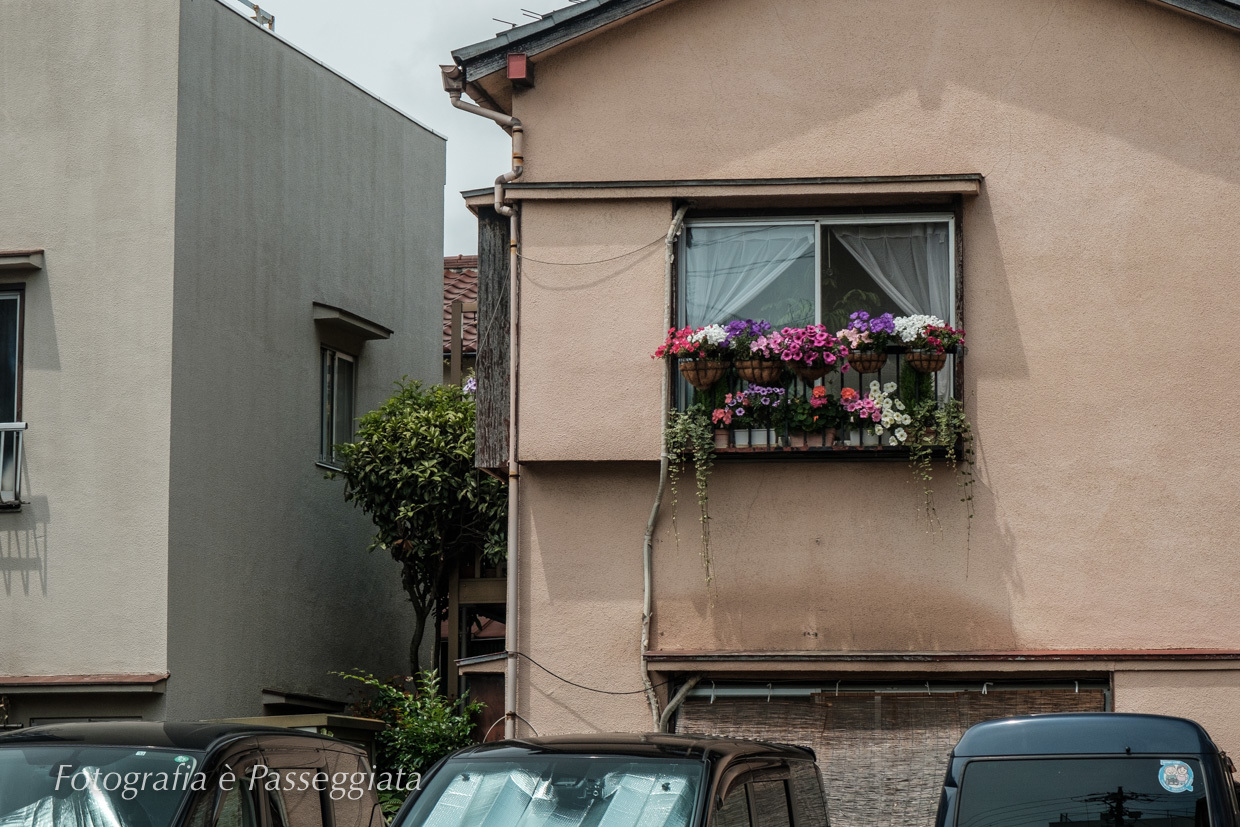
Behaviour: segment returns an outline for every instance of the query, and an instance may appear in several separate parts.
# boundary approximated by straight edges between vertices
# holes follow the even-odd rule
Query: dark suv
[[[964,733],[951,755],[936,820],[936,827],[1055,827],[1071,823],[1085,827],[1237,827],[1237,805],[1230,760],[1220,752],[1200,724],[1184,719],[1152,715],[1113,713],[1069,713],[1018,717],[980,723]]]
[[[572,827],[827,827],[827,813],[813,751],[799,747],[703,736],[648,734],[555,737],[490,743],[468,748],[445,759],[422,779],[421,789],[412,795],[393,821],[393,827],[532,827],[539,824]]]
[[[0,827],[383,827],[374,781],[363,751],[349,744],[312,733],[255,726],[179,723],[126,722],[122,723],[77,723],[35,727],[0,735]]]

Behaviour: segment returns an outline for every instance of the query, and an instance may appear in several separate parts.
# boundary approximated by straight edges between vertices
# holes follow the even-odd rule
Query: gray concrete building
[[[349,438],[354,418],[384,400],[400,376],[437,381],[441,357],[443,139],[218,0],[97,1],[61,3],[51,16],[34,0],[0,4],[0,426],[0,725],[70,718],[195,719],[336,708],[348,688],[329,671],[362,668],[384,675],[405,672],[411,618],[394,563],[383,553],[366,553],[372,524],[342,499],[342,482],[323,479],[335,444]]]

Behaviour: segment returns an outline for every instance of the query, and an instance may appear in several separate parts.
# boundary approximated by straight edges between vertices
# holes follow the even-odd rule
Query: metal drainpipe
[[[508,504],[506,610],[505,737],[509,739],[516,737],[517,707],[518,625],[518,571],[519,493],[520,479],[517,448],[518,432],[518,407],[517,402],[519,355],[519,313],[518,242],[519,224],[516,208],[505,203],[503,187],[523,174],[523,128],[518,118],[461,101],[464,90],[464,71],[458,66],[440,66],[444,85],[454,107],[492,120],[510,130],[512,139],[512,169],[496,178],[494,188],[494,210],[510,219],[509,263],[510,267],[510,374],[509,378],[510,420],[508,463]]]
[[[650,680],[647,657],[650,641],[650,631],[653,607],[652,562],[653,535],[665,489],[669,465],[669,459],[663,438],[668,422],[670,399],[671,370],[665,370],[661,388],[661,421],[660,436],[661,442],[659,482],[645,533],[643,551],[643,607],[641,641],[641,671],[643,684],[651,710],[653,725],[656,731],[661,731],[664,723],[661,719],[658,697]],[[678,208],[667,233],[665,253],[664,333],[672,327],[672,283],[675,243],[690,205],[686,204]]]

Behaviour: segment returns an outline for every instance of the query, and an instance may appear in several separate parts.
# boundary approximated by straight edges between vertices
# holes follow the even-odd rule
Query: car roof
[[[963,735],[953,752],[954,757],[1086,754],[1091,755],[1118,754],[1217,753],[1217,748],[1203,728],[1195,722],[1181,718],[1146,714],[1103,712],[1099,713],[1062,713],[1023,716],[989,721],[975,725]]]
[[[534,755],[563,754],[592,754],[660,758],[718,759],[759,758],[782,758],[798,760],[815,760],[811,749],[791,745],[705,735],[638,733],[591,734],[565,735],[484,743],[462,750],[457,757],[511,759]]]
[[[120,722],[83,722],[42,725],[0,734],[0,747],[37,744],[77,743],[104,746],[167,748],[196,751],[207,751],[229,742],[258,735],[302,736],[326,740],[324,736],[292,729],[239,724],[180,722],[153,722],[124,721]]]

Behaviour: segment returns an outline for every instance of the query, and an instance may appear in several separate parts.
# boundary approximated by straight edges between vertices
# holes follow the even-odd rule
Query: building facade
[[[682,0],[608,0],[571,7],[457,52],[445,76],[479,106],[516,118],[519,169],[495,200],[491,188],[465,194],[480,217],[480,431],[506,432],[508,349],[517,350],[515,432],[519,493],[515,630],[516,670],[517,731],[646,730],[655,724],[641,681],[647,669],[669,727],[804,742],[819,751],[836,824],[930,820],[949,749],[965,727],[981,719],[1031,711],[1106,709],[1182,714],[1202,721],[1224,749],[1240,750],[1240,637],[1227,619],[1240,566],[1229,544],[1239,525],[1230,502],[1237,466],[1218,324],[1240,305],[1227,277],[1240,245],[1228,219],[1240,205],[1237,81],[1240,76],[1240,16],[1231,3],[1106,0],[1072,3]],[[649,645],[643,644],[644,535],[660,483],[662,383],[682,405],[687,387],[653,353],[668,328],[753,318],[838,325],[859,293],[874,294],[880,308],[935,315],[967,331],[968,350],[942,374],[943,393],[962,400],[976,439],[972,486],[934,460],[934,518],[898,450],[719,451],[709,482],[709,579],[704,565],[691,475],[662,500],[654,530]],[[490,320],[513,297],[518,340]],[[509,442],[480,451],[498,469]]]
[[[151,8],[116,2],[68,4],[50,18],[31,3],[7,4],[0,14],[0,62],[3,105],[0,210],[0,287],[14,306],[10,368],[15,422],[24,422],[20,498],[0,515],[0,689],[8,725],[68,718],[206,718],[339,708],[347,689],[329,670],[406,671],[410,618],[393,562],[366,552],[370,522],[343,500],[340,482],[323,479],[356,416],[382,402],[400,376],[437,379],[442,219],[444,140],[217,0],[168,0]]]

